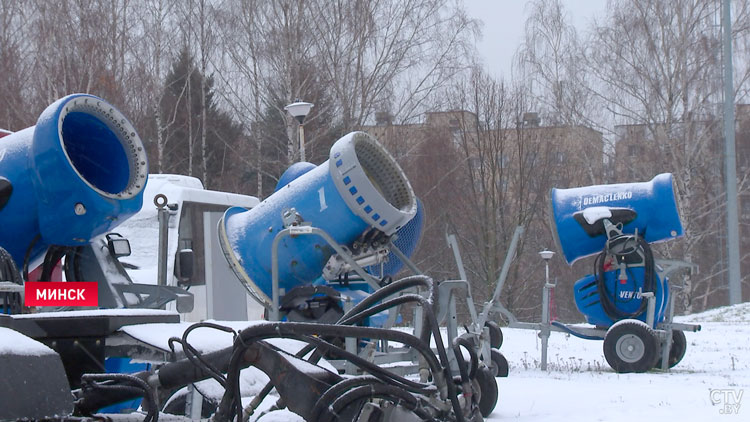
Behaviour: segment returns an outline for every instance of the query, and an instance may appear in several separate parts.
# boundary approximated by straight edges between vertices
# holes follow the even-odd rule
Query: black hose
[[[335,355],[352,363],[385,382],[396,383],[408,390],[425,394],[433,393],[436,390],[434,386],[410,380],[388,371],[373,363],[355,354],[340,348],[319,338],[312,336],[304,336],[304,340],[323,348]],[[424,355],[427,353],[424,349],[417,350]],[[439,368],[431,368],[433,371]]]
[[[14,283],[14,284],[23,285],[23,280],[12,256],[4,248],[0,247],[0,281],[6,281]],[[16,292],[7,292],[2,294],[2,303],[1,305],[4,312],[11,314],[16,314],[21,312],[23,307],[22,299],[20,293]]]
[[[470,356],[470,366],[466,374],[469,379],[475,379],[479,364],[479,359],[473,343],[467,339],[462,337],[459,337],[454,340],[453,350],[459,363],[459,370],[463,364],[465,367],[465,362],[463,358],[463,354],[461,352],[460,347],[464,347],[468,352]]]
[[[319,422],[329,422],[338,419],[339,413],[352,404],[365,399],[376,398],[381,398],[389,400],[395,404],[399,404],[416,413],[418,410],[418,400],[411,394],[395,386],[382,384],[370,384],[356,387],[346,392],[332,402],[330,406],[322,409]],[[429,416],[422,412],[420,417]]]
[[[369,327],[357,327],[322,324],[300,323],[286,323],[274,322],[249,327],[241,332],[235,342],[234,348],[227,373],[227,388],[218,409],[216,414],[218,418],[229,418],[228,414],[233,413],[232,408],[238,411],[237,415],[241,417],[242,410],[237,397],[239,388],[239,371],[243,353],[249,344],[265,338],[279,337],[300,339],[304,341],[314,341],[321,345],[327,345],[320,337],[330,336],[363,337],[382,339],[399,342],[411,347],[423,354],[426,361],[435,374],[439,373],[441,366],[427,344],[415,337],[398,331]],[[442,380],[447,384],[448,394],[455,396],[455,392],[451,392],[452,383],[447,379]],[[347,354],[349,353],[337,348],[337,353]],[[303,336],[321,336],[307,338]],[[396,375],[390,375],[390,379]],[[459,419],[463,416],[459,414]]]
[[[378,290],[356,305],[342,316],[336,324],[339,325],[349,325],[354,324],[367,317],[359,314],[363,312],[369,307],[389,296],[414,287],[423,287],[431,290],[431,294],[434,292],[432,280],[428,277],[420,275],[403,278],[395,282],[391,282],[386,286]],[[294,355],[300,359],[316,349],[313,345],[307,345]],[[322,356],[319,352],[315,352],[307,361],[317,363]],[[269,381],[260,393],[266,395],[272,390],[272,383]]]
[[[144,397],[144,408],[148,410],[143,422],[157,422],[159,414],[157,406],[158,402],[155,390],[145,381],[137,377],[126,374],[83,374],[80,381],[88,386],[95,389],[135,393],[140,392],[140,396]],[[125,382],[127,384],[110,385],[101,383],[111,381]]]
[[[51,281],[52,274],[55,267],[65,255],[69,253],[72,247],[53,245],[48,248],[44,258],[40,275],[38,281]]]
[[[345,392],[353,388],[364,385],[369,385],[383,382],[381,380],[375,377],[366,375],[347,379],[335,384],[325,391],[320,397],[309,414],[311,420],[320,420],[320,413],[327,407],[338,397]]]
[[[614,238],[607,242],[607,248],[597,256],[594,267],[597,289],[602,307],[606,315],[613,320],[616,321],[623,319],[634,318],[640,316],[647,309],[647,299],[641,298],[640,306],[633,312],[626,312],[617,307],[615,302],[617,294],[616,283],[614,292],[609,292],[606,286],[605,270],[604,267],[607,255],[611,255],[615,257],[617,262],[627,256],[636,252],[640,249],[643,253],[644,257],[644,269],[643,292],[655,292],[656,288],[656,283],[655,266],[653,254],[649,244],[640,236],[623,235]],[[613,252],[609,246],[613,242],[627,242],[634,239],[637,244],[630,250],[623,252]]]
[[[221,372],[221,371],[203,358],[201,353],[190,344],[187,339],[188,335],[194,330],[198,328],[209,328],[231,333],[236,336],[236,331],[232,328],[213,323],[205,322],[201,322],[193,324],[185,330],[180,342],[186,357],[192,363],[204,370],[223,387],[226,388],[226,379]]]

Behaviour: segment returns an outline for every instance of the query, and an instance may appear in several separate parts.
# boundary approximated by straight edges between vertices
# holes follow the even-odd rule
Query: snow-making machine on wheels
[[[595,328],[576,328],[553,322],[553,327],[585,338],[604,339],[604,355],[610,366],[617,372],[644,372],[656,367],[666,369],[678,364],[686,352],[687,342],[683,331],[699,331],[700,325],[673,323],[674,297],[670,291],[669,276],[693,266],[684,262],[656,259],[651,247],[654,243],[672,240],[683,235],[671,174],[659,174],[650,182],[603,185],[566,189],[551,189],[551,216],[557,243],[567,263],[571,265],[580,258],[596,255],[593,273],[574,283],[574,295],[577,308]]]
[[[6,299],[0,321],[0,420],[48,421],[141,420],[182,420],[244,421],[259,410],[260,403],[274,388],[280,398],[270,410],[285,408],[310,421],[478,421],[491,412],[497,402],[497,385],[489,364],[489,329],[443,341],[438,321],[438,287],[429,276],[416,275],[392,282],[395,272],[383,270],[390,253],[406,263],[409,259],[394,245],[417,213],[418,202],[403,172],[383,147],[365,133],[352,133],[335,142],[328,161],[319,166],[309,166],[289,177],[277,192],[251,209],[229,209],[220,223],[220,240],[225,256],[252,296],[267,307],[270,321],[247,322],[242,325],[204,322],[191,325],[179,322],[179,315],[171,311],[130,309],[12,314],[25,310],[21,296],[30,269],[42,263],[42,280],[53,280],[52,266],[63,257],[68,281],[76,280],[76,252],[141,208],[147,173],[143,145],[126,117],[105,101],[89,95],[72,95],[52,104],[41,116],[36,127],[7,136],[0,143],[0,246],[9,252],[2,255],[2,293]],[[118,371],[104,366],[107,356],[126,356],[152,364],[139,371]],[[249,399],[243,392],[249,366],[264,372],[268,382]],[[224,334],[233,336],[227,347],[202,347],[190,333],[199,330],[216,330],[217,337],[209,336],[208,345]],[[403,304],[414,308],[414,334],[391,328]],[[139,412],[124,414],[103,414],[105,407],[141,397]],[[392,355],[397,343],[409,370],[390,359],[386,366],[376,356]],[[202,380],[215,380],[222,392],[214,397],[199,391]],[[189,393],[182,402],[172,399],[186,389]],[[110,256],[117,260],[116,245],[109,244]],[[296,340],[296,348],[281,341]]]

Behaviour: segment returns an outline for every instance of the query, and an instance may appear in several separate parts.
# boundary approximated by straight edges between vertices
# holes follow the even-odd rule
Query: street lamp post
[[[305,117],[309,114],[310,110],[314,105],[311,103],[301,101],[298,99],[294,103],[287,105],[284,109],[291,115],[296,118],[299,124],[298,130],[300,157],[300,161],[306,161],[305,152],[304,130],[303,125]]]
[[[548,340],[550,336],[550,317],[549,313],[550,303],[550,290],[556,286],[550,283],[549,274],[549,262],[555,254],[553,251],[545,250],[539,252],[540,257],[545,261],[545,284],[543,288],[542,307],[542,316],[540,337],[542,342],[541,357],[541,371],[547,371],[547,358]]]

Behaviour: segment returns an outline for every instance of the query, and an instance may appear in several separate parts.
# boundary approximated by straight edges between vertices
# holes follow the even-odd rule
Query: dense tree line
[[[536,252],[545,247],[553,248],[545,200],[549,187],[649,179],[658,172],[674,172],[687,237],[663,248],[662,253],[700,263],[704,271],[687,279],[681,308],[691,310],[723,303],[724,268],[719,255],[723,203],[717,134],[720,100],[719,0],[655,0],[611,1],[606,14],[582,31],[570,25],[570,17],[560,1],[534,0],[527,9],[526,36],[517,53],[513,77],[497,78],[483,70],[473,44],[482,31],[478,23],[467,16],[460,1],[444,0],[355,1],[345,0],[9,0],[0,3],[0,127],[15,130],[33,125],[40,111],[55,99],[74,92],[88,92],[108,99],[133,120],[149,151],[150,171],[187,174],[201,178],[205,187],[267,197],[284,169],[299,158],[296,123],[283,109],[298,98],[316,104],[306,121],[307,159],[317,164],[326,159],[330,144],[346,132],[374,123],[378,112],[397,125],[423,122],[426,111],[466,110],[475,121],[462,121],[458,132],[433,131],[413,150],[403,144],[387,145],[405,168],[428,208],[428,230],[419,257],[419,266],[443,279],[457,275],[444,239],[446,231],[458,233],[479,301],[491,292],[515,225],[528,227],[505,299],[516,312],[538,314],[541,268]],[[586,126],[603,132],[605,157],[593,149],[581,148],[576,164],[560,166],[561,149],[552,142],[532,141],[524,125],[524,114],[537,111],[543,123],[552,126]],[[739,101],[746,101],[750,76],[750,11],[746,1],[733,3],[736,88]],[[617,125],[643,125],[651,154],[625,175],[616,172]],[[569,270],[556,260],[555,271],[569,282],[588,267]],[[747,174],[740,173],[742,191]]]

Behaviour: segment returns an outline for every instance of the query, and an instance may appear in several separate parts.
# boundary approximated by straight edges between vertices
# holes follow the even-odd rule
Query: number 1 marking
[[[320,205],[320,210],[321,212],[328,208],[326,203],[325,196],[324,187],[322,187],[318,190]]]

